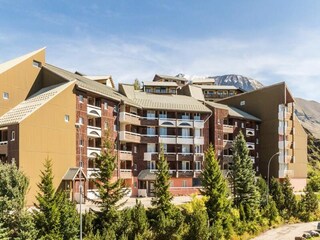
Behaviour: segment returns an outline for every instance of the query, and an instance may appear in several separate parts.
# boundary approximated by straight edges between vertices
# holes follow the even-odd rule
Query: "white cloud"
[[[203,39],[200,36],[196,38],[180,39],[166,38],[162,36],[156,37],[139,37],[126,39],[112,36],[91,38],[87,37],[60,38],[49,36],[41,40],[47,44],[47,58],[48,62],[73,71],[77,70],[89,74],[111,74],[117,82],[132,82],[136,77],[142,81],[150,81],[155,73],[170,74],[184,73],[190,75],[217,75],[233,73],[245,75],[256,79],[267,85],[282,81],[286,81],[295,96],[320,101],[320,97],[315,89],[320,89],[320,32],[310,31],[298,31],[293,35],[289,35],[284,38],[269,37],[265,39],[258,39],[253,36],[239,39],[233,38],[219,38],[215,37]]]

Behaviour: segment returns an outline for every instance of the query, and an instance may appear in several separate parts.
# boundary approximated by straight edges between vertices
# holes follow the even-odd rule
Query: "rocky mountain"
[[[215,84],[218,85],[226,85],[235,86],[242,89],[246,91],[250,91],[258,89],[263,87],[262,83],[261,83],[258,81],[251,78],[246,77],[241,75],[229,74],[230,75],[217,76],[213,77],[215,80]]]
[[[296,110],[295,112],[297,116],[300,120],[303,126],[311,132],[316,138],[320,139],[320,103],[316,102],[317,101],[312,101],[299,98],[295,98],[296,104]]]

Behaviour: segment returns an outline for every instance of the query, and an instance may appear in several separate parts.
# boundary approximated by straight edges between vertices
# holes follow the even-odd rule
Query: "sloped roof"
[[[205,101],[204,95],[203,94],[202,89],[197,86],[191,85],[189,85],[185,86],[189,89],[190,95],[192,97],[196,99],[201,101]]]
[[[151,172],[151,170],[147,169],[143,169],[145,170],[141,170],[138,176],[138,180],[156,180],[156,176],[155,172]]]
[[[43,68],[56,74],[68,81],[71,81],[76,80],[76,83],[78,87],[89,91],[95,92],[102,95],[107,97],[116,101],[123,101],[128,104],[131,105],[138,107],[135,102],[132,101],[123,95],[119,93],[114,89],[110,87],[94,81],[85,77],[68,71],[49,64],[44,64]]]
[[[64,180],[71,181],[76,179],[78,174],[79,174],[80,170],[80,168],[69,168],[65,175],[63,176],[62,180]],[[84,172],[82,170],[81,173],[84,178],[86,178],[86,176]]]
[[[214,102],[206,101],[205,103],[209,106],[216,108],[228,110],[229,115],[233,117],[245,119],[256,121],[260,121],[262,120],[252,115],[234,107],[229,106],[227,105]]]
[[[243,91],[242,90],[234,86],[218,85],[196,85],[199,87],[203,89],[214,90],[239,90]]]
[[[67,88],[68,87],[73,84],[75,84],[75,81],[67,83],[61,84],[60,84],[41,89],[41,90],[36,93],[7,112],[2,116],[0,118],[0,126],[6,126],[19,123],[29,116],[37,110]]]
[[[178,87],[178,84],[175,82],[144,82],[144,86],[159,86],[174,87]]]
[[[214,83],[215,81],[215,79],[213,78],[195,78],[197,79],[192,79],[192,84],[203,83]]]
[[[179,77],[164,75],[156,74],[154,78],[158,77],[162,79],[173,80],[185,81],[185,82],[189,81],[185,78],[181,77]]]
[[[193,98],[188,96],[183,95],[167,94],[162,95],[143,92],[139,90],[133,90],[133,85],[122,85],[122,86],[126,96],[132,100],[143,108],[150,109],[168,110],[179,111],[204,112],[212,112],[205,105]]]
[[[0,64],[0,74],[8,70],[18,64],[24,61],[34,55],[44,50],[46,48],[42,48],[40,49],[27,54],[11,60]]]

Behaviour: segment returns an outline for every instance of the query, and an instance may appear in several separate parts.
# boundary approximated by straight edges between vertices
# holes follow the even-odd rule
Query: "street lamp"
[[[79,208],[80,214],[80,240],[82,240],[82,160],[81,137],[81,124],[79,123],[75,123],[75,126],[78,132],[79,146],[80,159],[79,164],[79,170],[80,168],[79,175],[79,184],[80,202]]]
[[[275,153],[272,157],[271,155],[271,158],[269,160],[268,164],[267,173],[267,202],[266,200],[268,206],[269,191],[269,180],[270,168],[270,164],[272,160],[275,156],[280,154],[280,152]]]

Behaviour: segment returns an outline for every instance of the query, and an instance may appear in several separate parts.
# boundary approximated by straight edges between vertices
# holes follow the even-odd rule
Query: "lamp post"
[[[267,202],[266,200],[268,206],[269,191],[269,180],[270,168],[270,164],[272,160],[275,156],[280,154],[280,152],[275,153],[274,156],[273,154],[269,160],[268,164],[267,173]]]
[[[80,203],[79,207],[80,217],[80,240],[82,240],[82,160],[81,137],[81,125],[80,123],[76,123],[75,126],[78,132],[79,146],[80,161],[79,162],[79,188],[80,198],[79,196]]]

